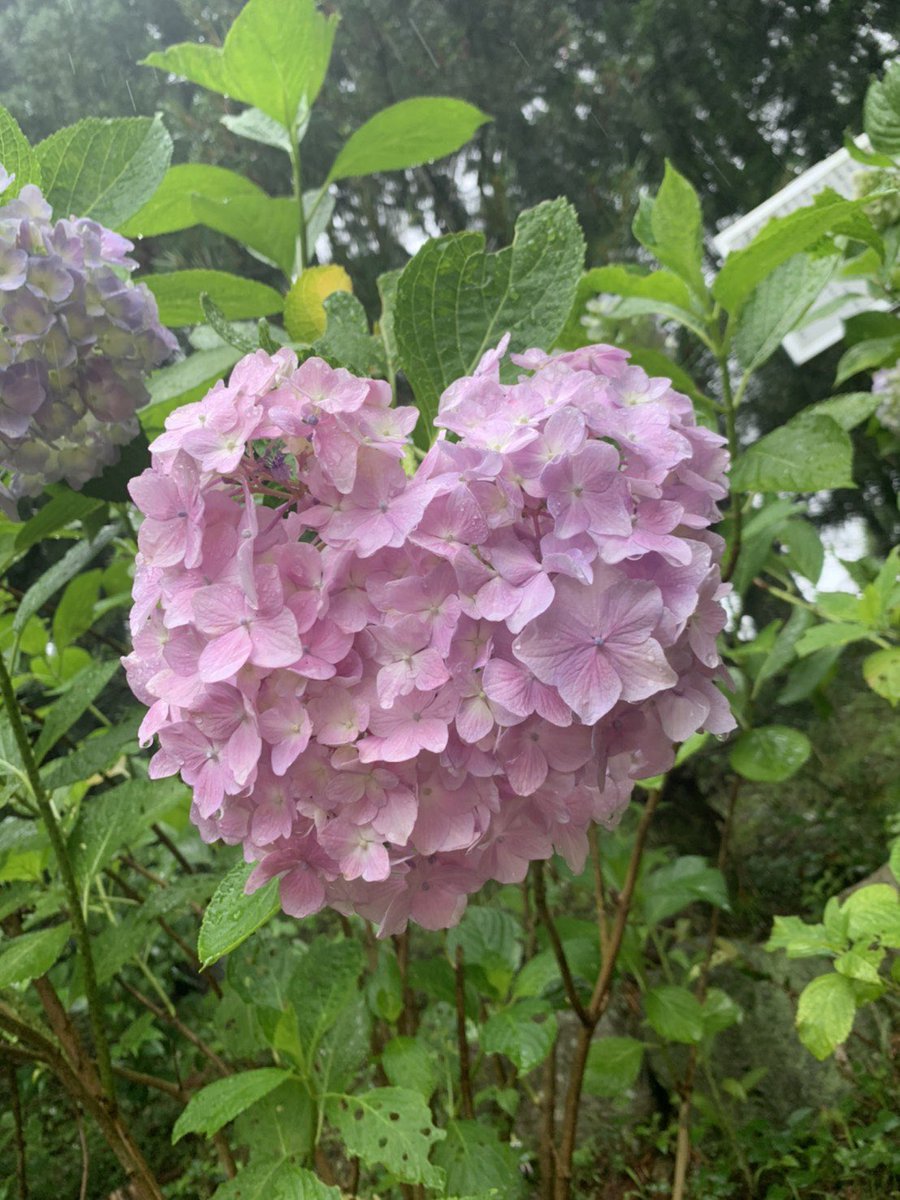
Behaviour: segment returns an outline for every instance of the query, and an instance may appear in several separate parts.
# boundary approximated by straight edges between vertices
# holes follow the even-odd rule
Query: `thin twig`
[[[157,1004],[127,981],[120,973],[116,977],[119,983],[141,1004],[158,1018],[173,1026],[213,1064],[221,1075],[225,1076],[233,1073],[232,1068],[228,1066],[212,1048],[196,1034],[175,1015],[170,1013],[164,1008]]]
[[[562,942],[548,908],[543,871],[543,863],[539,860],[534,863],[533,874],[536,910],[547,931],[560,971],[565,991],[570,1004],[582,1025],[586,1028],[590,1023],[590,1015],[578,995]]]
[[[82,1169],[79,1200],[87,1200],[89,1177],[90,1160],[89,1151],[82,1118],[80,1112],[76,1106],[75,1113],[75,1118],[78,1131],[82,1160]]]
[[[160,843],[175,859],[187,874],[191,874],[195,873],[195,868],[184,856],[177,846],[158,823],[153,823],[151,828]]]
[[[190,1098],[190,1093],[178,1084],[164,1079],[160,1077],[133,1070],[120,1064],[113,1064],[113,1069],[116,1075],[130,1082],[156,1090],[160,1091],[183,1103],[187,1102]]]
[[[554,1200],[569,1200],[580,1104],[585,1070],[593,1034],[609,1002],[614,971],[624,936],[628,916],[650,826],[661,797],[662,789],[653,789],[648,795],[638,826],[622,889],[617,900],[614,919],[607,946],[587,1011],[588,1021],[579,1031],[570,1069],[559,1151],[557,1156]]]
[[[540,1158],[541,1193],[542,1200],[553,1200],[556,1175],[556,1047],[555,1040],[543,1067],[542,1110],[541,1137],[539,1154]]]
[[[589,827],[588,834],[593,871],[595,898],[595,905],[597,913],[598,934],[600,947],[601,961],[607,957],[608,953],[609,932],[607,914],[607,902],[603,877],[598,835],[596,824],[592,823]]]
[[[456,1021],[460,1082],[460,1111],[464,1119],[474,1119],[474,1105],[472,1088],[469,1047],[466,1026],[465,1001],[465,984],[463,954],[462,946],[457,943],[454,964]]]

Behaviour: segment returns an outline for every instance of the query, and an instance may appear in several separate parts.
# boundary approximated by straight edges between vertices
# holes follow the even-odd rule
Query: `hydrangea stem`
[[[290,154],[292,170],[293,189],[298,208],[298,227],[297,246],[295,264],[295,276],[300,274],[307,267],[306,222],[302,185],[302,171],[299,145],[296,130],[291,130],[291,149]]]
[[[66,895],[73,930],[83,967],[85,991],[99,1074],[111,1115],[115,1115],[116,1103],[115,1084],[103,1021],[103,1014],[90,942],[75,876],[60,827],[41,777],[22,719],[14,688],[4,658],[0,654],[0,690],[33,796],[48,833]]]

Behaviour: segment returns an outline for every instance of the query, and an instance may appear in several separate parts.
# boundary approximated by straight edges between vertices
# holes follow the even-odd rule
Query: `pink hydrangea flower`
[[[488,880],[521,881],[531,861],[561,853],[574,871],[584,864],[589,823],[615,824],[636,781],[669,769],[676,744],[701,728],[722,735],[734,725],[718,683],[724,677],[715,642],[723,623],[720,538],[708,531],[725,491],[723,439],[696,424],[690,404],[663,379],[650,379],[617,348],[592,347],[556,357],[532,350],[514,360],[523,372],[516,383],[500,382],[504,343],[442,397],[437,423],[446,430],[412,476],[401,466],[416,410],[392,407],[388,386],[311,359],[299,366],[291,350],[249,355],[204,400],[170,415],[147,470],[130,488],[142,513],[132,616],[133,652],[125,659],[130,684],[148,710],[141,736],[160,739],[151,776],[180,773],[195,793],[192,814],[204,838],[242,843],[254,888],[278,876],[284,911],[301,918],[328,906],[372,920],[382,936],[400,931],[409,919],[435,929],[458,921],[468,897]],[[0,268],[13,280],[22,264],[11,257]]]

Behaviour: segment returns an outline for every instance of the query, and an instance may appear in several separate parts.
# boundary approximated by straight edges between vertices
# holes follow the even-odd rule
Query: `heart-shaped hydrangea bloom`
[[[17,497],[38,494],[45,485],[63,480],[78,489],[119,458],[119,448],[138,434],[135,411],[149,399],[144,376],[175,353],[177,342],[159,323],[156,301],[146,286],[133,286],[125,277],[137,264],[127,256],[133,244],[90,219],[75,218],[52,221],[51,208],[35,185],[25,185],[18,196],[0,208],[0,473],[10,473],[6,484],[0,483],[0,505],[14,519]],[[12,181],[0,165],[0,194]]]
[[[279,876],[284,910],[301,917],[328,905],[370,918],[383,935],[400,931],[410,919],[433,929],[456,923],[470,894],[488,881],[521,882],[531,861],[562,853],[576,872],[584,865],[589,824],[616,822],[636,781],[671,768],[675,744],[700,729],[724,734],[734,723],[716,681],[724,675],[714,644],[725,618],[718,564],[723,542],[709,530],[725,492],[723,438],[697,425],[689,401],[632,365],[622,350],[599,345],[552,358],[535,350],[514,360],[523,370],[516,384],[500,383],[503,344],[441,398],[438,440],[412,475],[404,467],[416,410],[392,407],[389,386],[310,359],[300,365],[288,349],[248,356],[203,401],[173,413],[153,446],[153,466],[130,485],[142,513],[132,618],[134,652],[125,660],[132,688],[149,709],[141,736],[160,740],[149,771],[154,778],[179,772],[193,790],[193,817],[205,838],[243,844],[252,888]]]

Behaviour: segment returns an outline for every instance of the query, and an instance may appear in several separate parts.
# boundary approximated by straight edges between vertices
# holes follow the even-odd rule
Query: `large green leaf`
[[[225,114],[220,119],[221,123],[231,132],[237,135],[290,153],[292,148],[291,135],[280,122],[255,107],[245,109],[237,114]],[[300,136],[305,129],[305,123],[301,123]]]
[[[254,865],[238,862],[222,879],[205,911],[198,937],[198,956],[205,968],[215,962],[238,946],[279,911],[280,905],[277,879],[273,879],[250,895],[245,892],[245,886]]]
[[[806,762],[811,752],[811,745],[808,738],[802,731],[784,725],[770,725],[747,731],[741,734],[732,747],[729,758],[732,768],[745,778],[757,782],[781,782],[793,776]]]
[[[100,506],[100,501],[63,488],[63,493],[54,496],[45,504],[24,524],[19,526],[15,540],[15,549],[18,554],[22,554],[38,542],[48,539],[55,533],[71,523],[84,517]]]
[[[157,236],[186,229],[198,223],[200,219],[194,210],[193,199],[197,195],[217,198],[223,202],[246,196],[265,197],[263,190],[237,172],[207,164],[181,164],[169,168],[160,185],[149,200],[122,226],[121,231],[127,237]]]
[[[87,566],[113,539],[120,531],[118,525],[110,524],[102,529],[93,539],[79,541],[57,562],[34,582],[20,601],[14,620],[13,629],[16,634],[23,630],[29,619],[64,585]]]
[[[420,1093],[404,1088],[386,1087],[373,1089],[354,1095],[344,1095],[328,1100],[327,1113],[341,1136],[344,1150],[349,1156],[357,1156],[368,1166],[383,1165],[401,1181],[441,1188],[444,1180],[444,1172],[427,1161],[432,1146],[445,1137],[445,1133],[433,1125],[431,1112]]]
[[[228,198],[206,195],[194,195],[192,206],[198,220],[205,225],[236,240],[269,262],[280,268],[285,275],[290,275],[293,268],[299,225],[299,203],[290,197],[270,197],[264,194],[244,194]]]
[[[441,1082],[441,1072],[432,1048],[421,1038],[406,1036],[398,1036],[389,1041],[382,1052],[381,1063],[389,1084],[411,1088],[420,1093],[427,1102]]]
[[[492,1015],[481,1029],[481,1043],[485,1053],[501,1053],[510,1059],[523,1075],[542,1063],[551,1050],[557,1036],[557,1023],[545,1002],[534,999],[522,999]]]
[[[144,64],[181,76],[212,90],[235,98],[260,109],[288,129],[296,127],[301,101],[311,106],[319,91],[328,68],[337,21],[334,15],[327,17],[317,11],[314,0],[249,0],[238,14],[221,48],[185,43],[149,55]]]
[[[411,167],[430,162],[455,152],[471,138],[476,130],[491,118],[467,102],[446,97],[416,97],[401,101],[379,112],[352,134],[339,153],[328,175],[328,181]]]
[[[804,414],[763,437],[740,455],[732,468],[731,483],[736,491],[775,492],[789,491],[808,492],[854,486],[852,478],[852,443],[848,435],[834,419],[826,415]]]
[[[177,327],[199,323],[204,320],[200,299],[201,293],[207,293],[226,319],[237,320],[267,316],[281,311],[283,307],[283,296],[272,288],[261,283],[218,270],[193,269],[146,276],[141,279],[152,291],[158,303],[160,319],[166,326]]]
[[[685,988],[673,985],[662,985],[649,989],[644,996],[644,1004],[647,1021],[656,1033],[665,1040],[681,1043],[697,1043],[702,1039],[704,1031],[702,1007],[696,996]]]
[[[829,190],[817,196],[813,204],[796,210],[788,215],[771,219],[748,245],[729,254],[712,287],[713,296],[729,312],[736,313],[761,281],[783,263],[798,254],[809,249],[826,234],[843,234],[869,243],[881,252],[881,240],[862,211],[864,201],[848,201]]]
[[[176,1122],[172,1132],[172,1142],[175,1143],[188,1133],[214,1134],[226,1124],[277,1087],[291,1078],[291,1073],[279,1068],[262,1068],[235,1074],[209,1084],[193,1096]]]
[[[835,379],[835,386],[839,386],[847,380],[859,373],[885,365],[892,365],[900,355],[900,335],[895,335],[861,340],[850,346],[844,353],[838,363]]]
[[[863,119],[864,128],[875,151],[892,156],[900,156],[900,63],[894,62],[887,67],[883,79],[872,81],[865,96]]]
[[[6,988],[13,984],[24,984],[45,974],[53,965],[61,953],[70,935],[70,926],[66,923],[51,928],[25,933],[0,943],[0,988]]]
[[[25,137],[16,121],[6,109],[0,106],[0,163],[13,180],[3,194],[4,203],[18,195],[22,187],[30,183],[41,185],[41,169],[37,156]]]
[[[562,328],[571,309],[583,262],[584,242],[574,210],[566,200],[557,198],[527,211],[518,218],[513,245],[495,254],[486,254],[483,234],[461,233],[428,241],[403,270],[398,283],[393,322],[400,363],[410,381],[426,421],[421,432],[427,437],[437,411],[439,396],[452,381],[473,371],[483,353],[510,331],[512,351],[535,347],[549,348]]]
[[[733,348],[745,371],[755,371],[777,350],[786,335],[794,328],[816,299],[834,272],[840,260],[838,256],[813,257],[807,254],[797,254],[783,263],[757,285],[742,308],[735,332]]]
[[[91,218],[116,230],[147,202],[166,174],[172,151],[172,142],[160,118],[135,117],[112,119],[88,118],[54,133],[35,148],[41,167],[44,192],[57,217],[79,216]]]
[[[798,1033],[804,1044],[817,1059],[824,1060],[848,1037],[852,1027],[856,1010],[855,994],[851,981],[840,974],[830,973],[812,980],[803,990],[799,999],[796,1020]]]
[[[692,185],[667,160],[663,181],[649,211],[649,227],[653,243],[648,247],[657,259],[685,281],[697,296],[705,296],[706,288],[702,272],[702,214],[698,195]]]
[[[256,1162],[240,1170],[236,1177],[221,1185],[214,1193],[213,1200],[341,1200],[341,1193],[338,1187],[326,1185],[314,1173],[282,1159],[274,1159],[270,1161]]]
[[[633,1086],[641,1069],[644,1051],[643,1043],[631,1037],[612,1037],[604,1036],[593,1041],[589,1050],[583,1086],[589,1094],[601,1096],[620,1096]]]
[[[78,674],[61,698],[54,703],[47,713],[34,749],[35,757],[39,763],[44,757],[96,699],[120,668],[119,662],[115,660],[93,662]]]
[[[704,858],[697,856],[683,856],[647,875],[643,880],[640,888],[645,919],[650,924],[655,924],[673,915],[691,903],[701,900],[720,908],[728,908],[727,888],[721,871],[709,866]]]
[[[797,916],[775,916],[773,924],[773,930],[764,948],[771,952],[783,949],[789,958],[819,957],[827,955],[843,947],[836,945],[822,924],[809,925]]]
[[[445,1195],[465,1197],[482,1195],[491,1197],[495,1200],[515,1200],[522,1195],[523,1183],[518,1167],[518,1155],[507,1142],[501,1141],[496,1131],[489,1123],[472,1120],[452,1120],[447,1123],[446,1139],[435,1148],[434,1163],[446,1172]]]
[[[840,394],[815,404],[804,410],[807,414],[829,416],[839,424],[844,430],[849,432],[871,416],[883,400],[877,393],[866,391]]]
[[[289,994],[297,1015],[298,1026],[302,1042],[308,1053],[314,1052],[325,1033],[333,1026],[341,1011],[353,1003],[357,996],[359,976],[363,967],[362,951],[358,943],[347,939],[334,941],[318,937],[300,961],[290,981]]]

